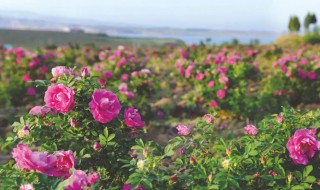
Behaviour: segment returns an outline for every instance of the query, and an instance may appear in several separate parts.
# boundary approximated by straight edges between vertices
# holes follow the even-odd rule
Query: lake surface
[[[254,40],[258,40],[260,45],[261,44],[269,44],[274,42],[280,35],[281,34],[271,33],[263,33],[242,32],[242,33],[229,34],[229,33],[225,34],[221,33],[212,35],[213,34],[205,35],[181,35],[155,34],[156,35],[151,34],[147,34],[127,33],[118,33],[110,36],[130,37],[139,38],[170,38],[179,39],[183,41],[188,45],[193,44],[199,44],[200,42],[201,41],[206,42],[206,39],[212,39],[207,43],[212,44],[214,44],[219,45],[226,42],[230,42],[235,39],[236,39],[242,44],[249,44]]]

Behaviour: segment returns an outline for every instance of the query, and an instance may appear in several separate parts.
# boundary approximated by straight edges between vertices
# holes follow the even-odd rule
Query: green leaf
[[[307,177],[311,172],[313,170],[313,166],[311,165],[309,165],[305,167],[303,171],[303,178]]]
[[[231,178],[228,178],[228,183],[234,187],[238,189],[240,188],[239,185],[239,183],[235,180]]]
[[[146,179],[144,179],[140,182],[148,189],[152,189],[152,187],[153,187],[151,182]]]
[[[110,134],[110,135],[107,140],[108,142],[112,140],[113,138],[114,140],[115,134]]]
[[[290,189],[293,190],[304,190],[305,188],[304,187],[300,185],[295,185],[297,186],[294,186]]]
[[[107,140],[101,133],[99,136],[99,139],[101,146],[106,146],[107,142],[106,144]]]
[[[50,82],[46,80],[36,80],[34,81],[37,87],[38,86],[49,86],[50,84]]]
[[[104,130],[104,136],[107,137],[109,136],[108,132],[108,128],[106,127]]]
[[[316,178],[313,176],[307,176],[304,180],[304,182],[308,183],[312,183],[316,181]]]
[[[92,156],[90,154],[86,154],[81,157],[83,158],[90,158]]]

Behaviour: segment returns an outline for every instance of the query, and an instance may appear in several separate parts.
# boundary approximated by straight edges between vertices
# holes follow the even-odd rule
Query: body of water
[[[115,35],[109,35],[112,36],[128,37],[139,38],[168,38],[179,39],[183,41],[188,45],[193,44],[199,44],[201,41],[206,42],[207,39],[210,39],[209,44],[213,44],[218,45],[222,44],[226,42],[230,42],[235,39],[236,39],[242,44],[249,44],[253,42],[253,40],[258,41],[260,45],[261,44],[269,44],[274,42],[280,35],[281,34],[269,33],[256,33],[258,34],[252,33],[248,33],[242,32],[244,33],[234,34],[222,34],[220,33],[216,35],[170,35],[165,34],[161,35],[144,34],[126,33],[118,33]]]

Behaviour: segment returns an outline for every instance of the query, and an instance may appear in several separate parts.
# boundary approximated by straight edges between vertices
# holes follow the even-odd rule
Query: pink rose
[[[63,182],[68,183],[70,183],[66,186],[65,190],[83,190],[88,186],[90,185],[85,172],[81,170],[75,170],[71,176]]]
[[[132,92],[127,91],[126,93],[125,91],[125,95],[127,99],[134,99],[135,98],[135,94]]]
[[[96,90],[92,95],[92,99],[90,103],[89,104],[90,111],[92,114],[95,120],[100,122],[103,123],[107,123],[114,119],[116,117],[117,117],[121,109],[121,106],[116,94],[106,90]]]
[[[186,136],[190,134],[191,130],[190,128],[184,125],[181,124],[177,126],[176,129],[178,130],[178,134],[182,136]]]
[[[128,74],[122,74],[121,76],[121,80],[124,82],[128,81]]]
[[[62,84],[51,84],[45,93],[44,99],[46,106],[47,106],[62,113],[66,113],[73,109],[75,105],[74,104],[74,97],[75,93],[73,89],[67,87]]]
[[[320,148],[320,141],[317,141],[316,136],[316,130],[302,129],[298,129],[294,134],[289,140],[286,145],[287,148],[290,154],[289,156],[291,157],[295,164],[298,164],[307,165],[308,161],[308,158],[312,158],[314,156],[315,152],[319,150]]]
[[[18,144],[16,148],[13,149],[12,154],[12,155],[15,160],[18,167],[23,169],[30,170],[34,170],[45,174],[49,171],[54,167],[57,160],[56,156],[51,155],[47,155],[46,151],[44,153],[36,151],[32,152],[30,148],[27,146],[23,144]]]
[[[125,117],[124,121],[126,125],[130,128],[135,127],[133,128],[139,129],[143,127],[144,126],[144,122],[143,122],[139,113],[138,114],[138,110],[133,107],[129,107],[129,108],[125,110],[124,115],[124,119]]]
[[[105,59],[106,55],[106,53],[104,52],[100,52],[99,55],[99,60],[101,61]]]
[[[109,79],[112,78],[113,75],[111,71],[105,71],[103,74],[105,78]]]
[[[23,76],[23,80],[26,82],[30,82],[31,80],[31,78],[29,74],[24,74]]]
[[[276,114],[277,120],[279,123],[282,123],[284,120],[283,116],[282,116],[278,114],[277,116]]]
[[[228,83],[229,80],[228,77],[224,76],[222,76],[219,78],[219,82],[222,83]]]
[[[217,92],[217,96],[220,100],[221,99],[225,98],[226,94],[227,93],[223,90],[218,90]]]
[[[61,177],[68,177],[70,176],[69,171],[70,169],[75,167],[76,161],[74,155],[72,151],[68,150],[69,151],[59,151],[54,154],[57,158],[56,164],[55,167],[51,173],[49,173],[50,176]]]
[[[218,106],[218,102],[216,100],[212,100],[209,104],[209,107],[212,107],[217,108]]]
[[[128,88],[128,87],[127,83],[121,83],[118,88],[120,92],[120,93],[124,93],[127,92]]]
[[[36,106],[32,108],[29,112],[29,114],[34,115],[40,115],[38,116],[42,117],[46,114],[51,112],[51,109],[49,108],[44,107],[40,106]]]
[[[210,114],[205,114],[203,117],[204,120],[208,123],[214,123],[214,117]]]
[[[27,89],[27,95],[28,95],[32,96],[36,94],[36,92],[34,88],[30,87]]]
[[[202,73],[198,73],[196,76],[196,80],[201,81],[202,81],[205,75]]]
[[[212,88],[215,84],[215,83],[212,79],[210,82],[209,80],[208,87],[208,88]]]
[[[317,76],[315,72],[314,71],[310,71],[308,74],[308,78],[311,80],[316,80],[317,78]]]
[[[52,73],[53,77],[58,78],[62,76],[64,74],[68,76],[70,75],[74,75],[74,73],[72,69],[68,69],[64,66],[57,66],[53,68],[52,69]]]
[[[95,172],[96,173],[89,174],[88,181],[89,184],[93,184],[97,182],[100,178],[100,175],[99,174]]]
[[[93,146],[93,149],[96,151],[100,151],[102,148],[99,142],[97,141],[96,141]]]
[[[34,190],[34,186],[31,184],[24,184],[20,186],[20,190]]]
[[[84,77],[88,77],[90,74],[87,68],[88,67],[85,67],[81,68],[81,76]]]
[[[256,135],[258,133],[258,129],[253,125],[248,125],[244,127],[245,130],[247,135]]]

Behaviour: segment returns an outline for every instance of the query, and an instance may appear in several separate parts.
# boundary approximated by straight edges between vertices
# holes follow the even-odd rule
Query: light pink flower
[[[38,116],[42,117],[46,114],[51,112],[51,109],[46,107],[38,106],[36,106],[32,108],[29,112],[29,114],[34,115],[40,115]]]
[[[76,127],[77,123],[75,119],[72,118],[70,121],[70,125],[73,127]]]
[[[105,59],[106,55],[106,53],[104,52],[100,52],[99,55],[99,60],[101,61]]]
[[[208,88],[212,88],[215,84],[215,83],[212,79],[210,82],[209,80],[208,87]]]
[[[198,73],[196,76],[196,80],[201,81],[203,80],[204,76],[204,74],[202,73]]]
[[[203,117],[204,120],[208,123],[213,123],[214,121],[214,117],[210,114],[205,114]]]
[[[129,78],[128,74],[122,74],[121,76],[121,80],[124,82],[128,81]]]
[[[34,186],[31,184],[24,184],[20,186],[20,190],[34,190]]]
[[[222,83],[228,83],[229,80],[228,77],[224,76],[222,76],[219,78],[219,82]]]
[[[143,122],[139,113],[138,110],[133,107],[129,107],[129,108],[125,110],[124,115],[124,119],[125,117],[124,121],[126,125],[130,128],[134,128],[139,129],[143,127],[145,123]]]
[[[130,100],[130,99],[134,99],[135,98],[135,94],[132,92],[128,91],[124,93],[126,97],[126,98]]]
[[[62,76],[64,74],[68,76],[71,75],[75,75],[72,69],[68,69],[64,66],[57,66],[53,68],[52,69],[52,73],[53,77],[58,78]]]
[[[70,183],[66,186],[65,190],[84,190],[84,189],[91,184],[89,182],[87,176],[85,172],[81,170],[75,170],[71,176],[63,182],[68,183]]]
[[[283,116],[282,116],[278,114],[277,116],[276,116],[279,123],[282,123],[284,120]]]
[[[246,132],[247,135],[253,135],[253,136],[257,134],[258,133],[258,129],[253,125],[250,124],[250,125],[245,126],[244,128]]]
[[[176,129],[178,130],[178,134],[182,136],[186,136],[190,134],[191,130],[190,128],[184,125],[181,124],[177,126]]]
[[[102,123],[107,123],[114,119],[116,117],[117,117],[121,109],[121,106],[116,94],[106,90],[96,90],[92,95],[92,99],[89,104],[90,111],[92,114],[95,120]]]
[[[73,109],[75,105],[74,104],[74,97],[75,93],[73,89],[67,87],[62,84],[51,84],[45,93],[44,99],[46,106],[58,111],[62,113],[66,113]]]
[[[118,88],[120,92],[120,93],[124,93],[127,92],[128,88],[128,87],[127,83],[121,83]]]
[[[316,151],[320,150],[320,142],[316,138],[316,130],[302,129],[298,129],[294,134],[289,140],[286,145],[286,149],[287,148],[294,163],[297,164],[307,165],[309,160],[307,159],[313,157]]]

